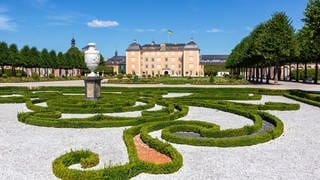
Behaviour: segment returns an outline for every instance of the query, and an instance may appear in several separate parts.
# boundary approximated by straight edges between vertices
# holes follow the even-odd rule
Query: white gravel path
[[[179,97],[188,96],[192,94],[193,93],[168,93],[168,94],[161,96],[164,98],[168,98]]]
[[[126,147],[122,139],[123,132],[124,128],[112,128],[90,129],[67,129],[51,128],[32,126],[18,122],[17,117],[17,112],[26,111],[26,108],[24,104],[0,104],[0,170],[0,179],[27,180],[34,179],[41,180],[56,179],[52,172],[51,164],[54,159],[63,154],[72,150],[88,149],[99,154],[101,162],[98,167],[111,164],[123,164],[128,162],[128,157]]]
[[[230,100],[228,101],[241,103],[254,104],[265,104],[267,102],[275,102],[292,103],[297,103],[296,101],[286,98],[282,96],[274,96],[266,95],[262,95],[261,98],[261,100]]]
[[[23,95],[17,94],[13,94],[9,95],[0,95],[0,97],[21,97]]]
[[[192,179],[257,179],[261,180],[278,179],[319,179],[320,175],[320,142],[318,138],[320,135],[320,121],[319,116],[320,112],[320,108],[315,107],[297,102],[283,97],[269,96],[267,100],[277,102],[300,103],[301,109],[297,111],[268,111],[281,119],[284,124],[284,133],[281,137],[266,143],[245,147],[226,148],[208,147],[199,147],[184,145],[173,144],[182,155],[184,162],[184,166],[177,172],[173,174],[163,175],[159,175],[141,174],[134,178],[135,180],[146,179],[173,179],[177,180]]]
[[[47,103],[45,102],[41,102],[43,103],[37,103],[33,105],[44,107],[48,107]]]
[[[221,130],[233,128],[240,128],[246,125],[253,125],[253,121],[249,119],[242,116],[222,111],[214,109],[199,107],[189,106],[189,110],[187,116],[181,118],[178,120],[197,120],[209,122],[214,123],[220,125]]]

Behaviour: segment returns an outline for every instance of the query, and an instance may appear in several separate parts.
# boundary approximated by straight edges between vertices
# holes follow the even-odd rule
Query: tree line
[[[318,66],[320,55],[320,0],[309,0],[306,8],[304,12],[305,17],[302,19],[304,26],[299,30],[297,31],[293,28],[291,19],[283,12],[273,13],[272,18],[256,26],[250,34],[241,40],[241,42],[235,46],[227,60],[226,65],[229,68],[235,73],[245,72],[246,78],[251,81],[263,82],[264,77],[266,80],[266,84],[270,82],[272,68],[273,70],[274,77],[274,82],[276,85],[280,78],[281,66],[289,65],[289,79],[291,82],[292,74],[291,65],[295,63],[296,69],[296,81],[299,81],[299,64],[304,64],[304,81],[307,77],[307,63],[315,63],[315,68],[314,83],[318,83]]]
[[[35,47],[31,47],[31,48],[27,45],[24,46],[19,50],[16,44],[11,44],[9,45],[5,42],[0,42],[0,60],[1,72],[0,74],[4,74],[4,70],[5,66],[11,67],[13,77],[16,75],[16,68],[21,68],[23,71],[27,68],[31,68],[32,72],[36,72],[40,73],[40,68],[44,68],[45,70],[44,76],[48,76],[48,69],[55,69],[59,69],[61,75],[61,69],[87,69],[86,65],[84,61],[83,53],[76,47],[71,47],[66,53],[58,52],[53,50],[49,51],[49,50],[45,48],[40,51]]]

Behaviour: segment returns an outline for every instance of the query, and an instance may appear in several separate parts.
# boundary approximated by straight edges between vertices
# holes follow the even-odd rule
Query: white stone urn
[[[94,73],[95,68],[98,66],[100,59],[100,53],[96,48],[96,44],[94,43],[88,43],[87,47],[88,47],[86,51],[84,52],[85,62],[87,66],[90,69],[91,73],[87,76],[90,77],[96,77],[97,75],[98,74]]]

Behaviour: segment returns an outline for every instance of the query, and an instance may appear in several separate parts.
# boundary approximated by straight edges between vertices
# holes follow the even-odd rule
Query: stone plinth
[[[97,100],[100,96],[101,80],[101,78],[99,77],[86,77],[84,81],[85,81],[85,98],[88,100]]]

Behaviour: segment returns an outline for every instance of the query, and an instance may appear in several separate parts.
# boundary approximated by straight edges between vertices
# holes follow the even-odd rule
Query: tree
[[[313,50],[314,48],[312,42],[311,44],[312,36],[312,32],[308,26],[304,26],[298,33],[297,36],[300,53],[299,58],[299,62],[304,63],[304,82],[306,81],[307,77],[307,63],[311,61],[310,60],[315,58],[314,55]],[[296,78],[299,79],[298,75],[298,73]],[[297,70],[298,72],[298,69]]]
[[[280,65],[286,64],[286,60],[291,56],[291,51],[294,45],[294,29],[289,19],[284,12],[275,13],[270,20],[266,22],[266,33],[265,37],[262,42],[264,51],[264,57],[275,67],[274,78],[274,84],[278,84],[279,73],[279,69]]]
[[[0,74],[4,74],[4,66],[7,65],[8,65],[7,59],[8,57],[8,48],[7,43],[3,42],[0,42],[0,64],[2,73]]]
[[[309,0],[306,9],[304,13],[305,17],[303,20],[304,21],[306,26],[310,28],[311,34],[311,43],[314,43],[315,46],[313,47],[317,47],[313,53],[315,53],[316,56],[314,60],[315,60],[316,65],[315,74],[314,83],[317,84],[318,78],[318,66],[320,55],[319,44],[320,46],[320,0]]]
[[[42,63],[43,66],[41,67],[45,68],[45,76],[48,76],[48,68],[51,67],[50,58],[50,56],[48,51],[45,47],[41,52],[40,54]]]
[[[10,65],[12,69],[12,76],[15,76],[16,74],[15,67],[16,69],[16,67],[19,63],[20,59],[17,45],[13,44],[12,43],[9,47],[8,52],[8,65]]]
[[[34,68],[33,72],[37,71],[34,69],[37,68],[38,68],[38,72],[40,76],[40,69],[41,65],[43,68],[43,64],[41,59],[40,54],[36,47],[32,47],[30,50],[30,56],[32,64],[32,66],[30,67]]]
[[[30,49],[28,45],[25,45],[20,51],[20,55],[21,59],[20,60],[23,68],[29,68],[33,67],[32,60],[30,56]],[[29,73],[28,75],[30,75]]]
[[[65,64],[65,58],[63,53],[61,52],[59,52],[57,56],[57,61],[56,62],[58,63],[55,63],[55,68],[59,68],[59,76],[61,76],[61,69],[64,68],[65,68],[64,62]]]
[[[49,63],[48,61],[49,66],[51,69],[51,73],[54,73],[54,67],[58,66],[56,65],[57,63],[57,55],[55,51],[53,50],[52,49],[49,53]]]

